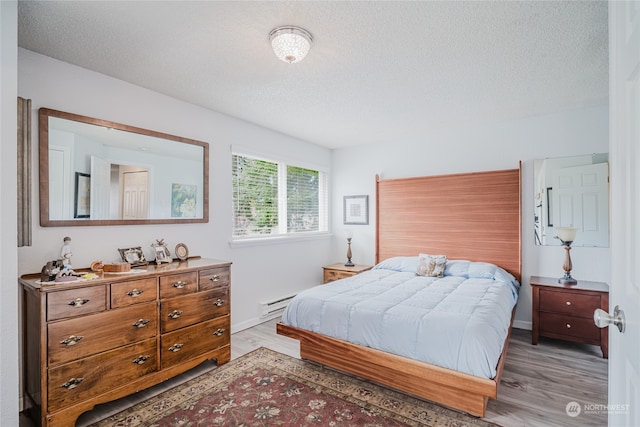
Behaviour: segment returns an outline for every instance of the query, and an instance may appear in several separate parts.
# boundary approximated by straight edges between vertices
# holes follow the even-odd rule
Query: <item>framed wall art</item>
[[[197,185],[178,184],[173,182],[172,186],[171,199],[171,217],[181,217],[192,218],[196,216],[197,203],[196,199],[197,189]]]
[[[368,215],[369,217],[368,206],[368,195],[355,195],[353,196],[344,196],[343,205],[343,223],[353,225],[367,225],[369,222]]]

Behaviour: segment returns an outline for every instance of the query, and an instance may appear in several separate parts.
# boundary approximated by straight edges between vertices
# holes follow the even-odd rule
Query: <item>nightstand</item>
[[[530,280],[533,304],[532,311],[532,344],[536,345],[540,337],[545,337],[600,346],[604,358],[608,358],[608,328],[599,328],[595,326],[593,318],[595,309],[600,308],[608,312],[609,308],[609,286],[605,283],[579,280],[575,285],[566,285],[557,283],[557,279],[545,277],[531,276]]]
[[[349,267],[346,266],[342,263],[335,263],[327,266],[323,266],[324,276],[324,282],[322,283],[327,283],[333,281],[353,276],[365,271],[369,270],[373,267],[369,265],[356,265]]]

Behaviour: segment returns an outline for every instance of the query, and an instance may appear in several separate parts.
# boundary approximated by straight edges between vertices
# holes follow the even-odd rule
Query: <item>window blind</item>
[[[328,227],[327,186],[327,174],[320,171],[235,153],[231,156],[233,160],[233,237],[263,237],[286,234],[327,232]]]

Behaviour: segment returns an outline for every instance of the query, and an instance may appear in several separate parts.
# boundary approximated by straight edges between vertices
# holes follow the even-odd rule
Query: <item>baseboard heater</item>
[[[273,299],[260,302],[261,312],[261,318],[270,317],[280,313],[285,309],[288,304],[297,294],[293,293],[288,295]]]

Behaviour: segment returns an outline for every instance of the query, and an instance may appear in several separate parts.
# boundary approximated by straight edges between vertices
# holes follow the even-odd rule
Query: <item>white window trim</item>
[[[286,221],[279,223],[279,235],[250,236],[246,237],[242,236],[233,236],[233,226],[232,229],[232,235],[229,242],[231,248],[285,243],[293,241],[300,241],[331,238],[331,233],[329,229],[330,204],[329,200],[330,196],[329,192],[330,186],[329,180],[330,174],[329,172],[330,168],[323,167],[283,156],[271,155],[244,147],[231,145],[231,156],[236,155],[250,157],[261,160],[278,164],[278,185],[285,190],[279,192],[279,217],[286,217],[286,209],[285,209],[287,197],[287,172],[286,165],[315,170],[325,175],[326,179],[320,181],[319,191],[325,191],[325,185],[327,197],[324,201],[326,207],[321,203],[318,209],[325,209],[326,214],[324,220],[319,223],[320,228],[327,231],[288,233]]]
[[[260,237],[232,238],[229,242],[229,248],[237,248],[281,244],[305,241],[329,239],[333,236],[329,231],[325,232],[301,233],[283,235],[279,235]]]

